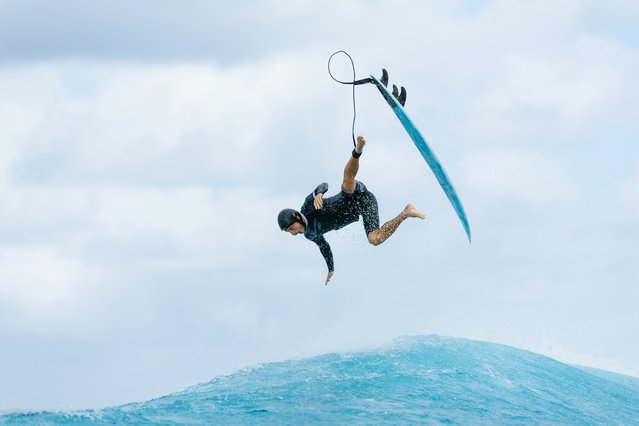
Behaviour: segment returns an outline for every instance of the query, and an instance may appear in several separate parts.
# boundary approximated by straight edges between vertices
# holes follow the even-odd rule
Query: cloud
[[[630,218],[635,218],[639,217],[639,165],[635,167],[634,172],[629,176],[625,178],[618,184],[616,192],[622,204],[623,210],[624,211],[623,216]]]
[[[343,36],[350,24],[350,13],[356,9],[331,2],[322,5],[307,3],[301,5],[288,1],[256,1],[237,3],[224,3],[196,0],[180,5],[169,2],[140,1],[133,4],[120,0],[88,3],[74,0],[64,0],[53,5],[46,2],[32,1],[27,2],[5,1],[0,8],[0,62],[37,62],[41,60],[82,59],[114,60],[136,62],[157,62],[198,61],[213,62],[225,67],[237,62],[250,62],[290,48],[300,48],[315,40],[321,40],[329,17],[336,36]]]
[[[513,150],[509,151],[497,151],[480,153],[470,156],[464,163],[466,185],[470,187],[474,193],[486,197],[494,198],[506,197],[532,204],[539,204],[563,202],[579,196],[580,189],[569,178],[557,160],[545,158],[534,151]]]
[[[76,259],[64,256],[52,249],[46,247],[38,248],[1,247],[0,252],[0,310],[4,318],[0,324],[4,330],[36,330],[42,334],[59,333],[61,329],[72,327],[79,311],[83,311],[84,304],[95,296],[84,286],[95,276],[92,268]]]
[[[254,129],[262,129],[271,112],[248,86],[257,80],[257,71],[239,71],[225,75],[203,66],[158,68],[130,67],[92,67],[82,70],[95,87],[89,98],[76,96],[74,87],[64,86],[64,74],[80,70],[64,66],[47,68],[43,83],[58,96],[30,107],[40,109],[35,113],[41,119],[26,140],[22,139],[19,152],[11,167],[12,176],[19,181],[36,181],[49,184],[71,184],[122,181],[137,181],[143,184],[209,182],[222,177],[233,179],[241,175],[238,171],[251,170],[260,154],[259,135]],[[229,108],[229,101],[232,106],[242,104],[246,115],[239,114],[237,108]],[[21,82],[25,85],[34,76],[24,76]],[[252,126],[246,126],[246,116],[251,116]]]
[[[139,60],[150,59],[168,59],[207,58],[224,61],[235,52],[249,50],[254,53],[259,50],[260,38],[249,24],[257,21],[263,8],[255,2],[249,7],[226,5],[223,10],[216,3],[199,1],[191,2],[189,7],[145,2],[130,5],[123,1],[87,3],[70,0],[54,5],[43,2],[2,2],[2,43],[0,47],[0,55],[5,61],[71,58],[99,58]],[[269,23],[265,20],[261,22],[263,30],[268,34]],[[246,22],[234,28],[239,22]],[[31,27],[33,31],[24,31]]]
[[[339,108],[330,108],[335,99],[325,87],[337,88],[328,82],[324,71],[304,55],[283,55],[273,62],[225,71],[202,64],[158,66],[148,66],[63,62],[22,69],[4,70],[1,84],[16,93],[15,97],[0,100],[0,107],[12,114],[1,131],[5,139],[4,177],[21,184],[79,186],[112,184],[210,186],[265,181],[265,176],[303,176],[305,152],[314,151],[325,158],[331,157],[336,147],[348,148],[349,141],[343,136],[344,144],[328,144],[338,134],[333,127],[318,125],[317,117],[322,116],[322,121],[348,123],[350,114],[347,95]],[[275,164],[290,155],[289,173]],[[325,84],[303,84],[317,75],[326,78]],[[41,90],[36,93],[28,88],[34,86]]]

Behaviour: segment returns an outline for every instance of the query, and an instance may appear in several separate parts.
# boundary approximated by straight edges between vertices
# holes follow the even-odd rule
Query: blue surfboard
[[[398,101],[390,94],[386,88],[375,76],[371,75],[372,82],[374,83],[394,112],[434,174],[439,183],[453,207],[463,226],[470,243],[471,240],[471,233],[467,217],[457,194],[453,186],[443,168],[424,138],[408,116]]]

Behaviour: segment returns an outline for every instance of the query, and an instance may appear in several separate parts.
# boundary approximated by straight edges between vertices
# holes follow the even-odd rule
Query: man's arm
[[[325,260],[326,264],[328,268],[328,272],[325,284],[326,286],[334,274],[334,265],[332,252],[330,246],[322,234],[317,241],[315,241],[319,248],[321,253]]]
[[[328,184],[324,182],[320,184],[319,184],[313,193],[313,198],[314,198],[319,194],[325,194],[328,190]]]
[[[312,193],[307,196],[301,209],[301,212],[305,215],[309,215],[312,211],[317,209],[321,209],[323,202],[322,198],[324,194],[328,191],[328,183],[321,183]]]
[[[323,206],[323,195],[327,192],[328,188],[328,184],[326,183],[321,183],[315,190],[312,195],[313,195],[313,204],[314,208],[318,210],[322,208]]]
[[[322,234],[317,241],[315,241],[319,248],[321,253],[325,260],[329,272],[334,272],[334,264],[332,252],[330,246]]]

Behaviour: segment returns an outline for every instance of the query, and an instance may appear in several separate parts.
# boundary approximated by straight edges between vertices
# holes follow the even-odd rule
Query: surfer
[[[340,193],[334,196],[324,199],[324,195],[328,190],[328,183],[322,183],[310,194],[306,198],[300,211],[289,209],[283,209],[278,216],[278,223],[282,231],[287,232],[294,236],[301,234],[317,244],[326,262],[328,269],[325,285],[330,281],[334,273],[334,265],[332,251],[323,234],[330,231],[336,230],[358,221],[360,214],[363,218],[364,228],[369,242],[376,246],[387,240],[395,231],[404,220],[410,217],[424,219],[425,215],[416,209],[412,204],[408,204],[396,217],[379,226],[378,204],[375,195],[367,190],[366,186],[355,178],[359,168],[359,160],[366,142],[363,136],[358,136],[356,145],[345,167],[343,180]]]

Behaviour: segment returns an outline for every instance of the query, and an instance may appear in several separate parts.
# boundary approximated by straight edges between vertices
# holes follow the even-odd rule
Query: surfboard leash
[[[353,85],[352,94],[353,111],[352,132],[352,137],[353,145],[356,146],[356,142],[354,130],[356,119],[356,109],[355,90],[355,86],[371,83],[374,83],[372,78],[368,78],[356,80],[356,73],[353,59],[345,50],[339,50],[330,55],[327,66],[330,77],[335,81],[341,84],[349,85]],[[344,54],[347,56],[351,63],[353,74],[353,81],[342,81],[335,78],[331,71],[331,61],[335,55],[340,53]],[[404,106],[406,99],[406,90],[402,85],[401,92],[397,90],[397,85],[393,85],[393,96],[399,101],[402,106]],[[382,75],[380,82],[387,88],[389,78],[387,70],[382,68]],[[387,99],[387,101],[392,106],[391,101]]]
[[[356,120],[356,109],[355,90],[355,86],[363,84],[372,83],[372,79],[368,78],[359,80],[356,80],[356,73],[353,59],[345,50],[340,50],[335,52],[329,57],[327,66],[330,77],[335,81],[341,84],[349,85],[353,85],[352,94],[353,111],[352,132],[352,137],[353,145],[356,146],[356,141],[354,133],[354,129]],[[339,53],[343,53],[347,56],[351,63],[353,74],[353,81],[342,81],[335,78],[332,73],[330,67],[332,58]]]

